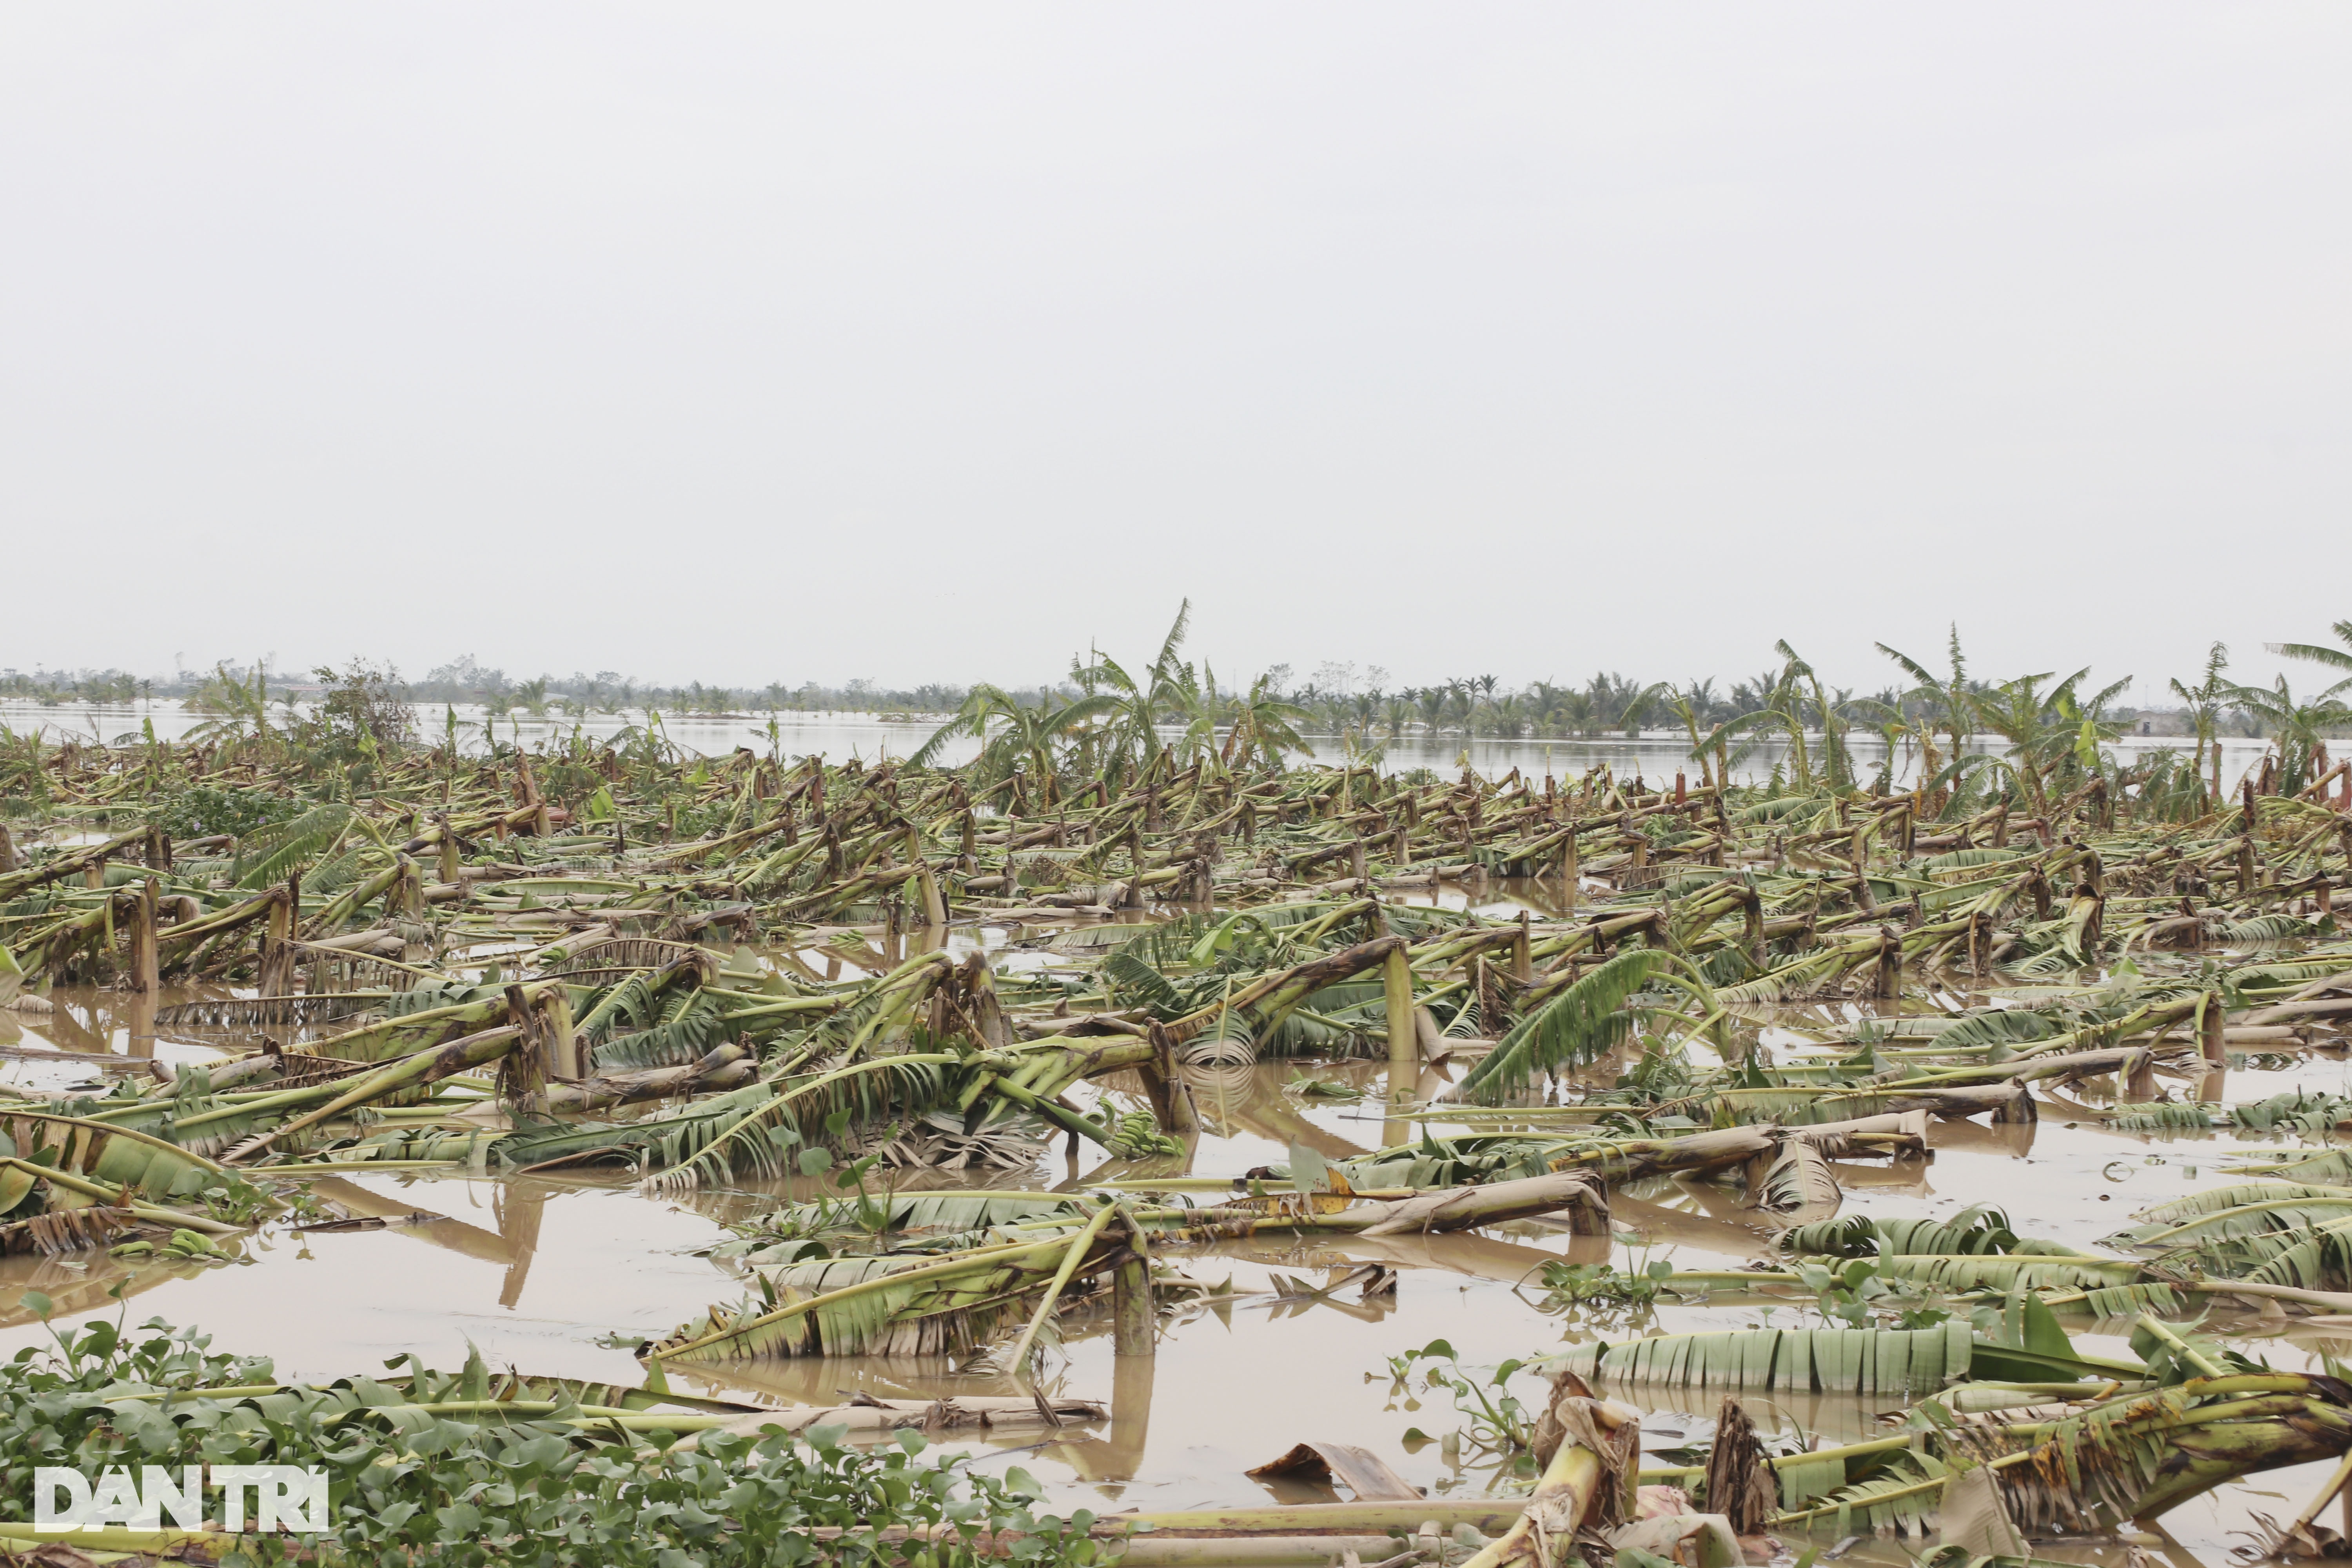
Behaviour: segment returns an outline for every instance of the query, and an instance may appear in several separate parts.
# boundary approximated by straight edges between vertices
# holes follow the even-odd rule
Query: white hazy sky
[[[0,664],[159,668],[274,652],[281,665],[388,656],[413,675],[466,651],[517,675],[610,668],[656,681],[1039,680],[1089,642],[1142,659],[1189,594],[1197,653],[1228,680],[1276,662],[1382,664],[1400,680],[1750,674],[1784,636],[1841,682],[1882,684],[1874,639],[1932,655],[1957,617],[1981,675],[2094,665],[2147,700],[2220,637],[2264,677],[2264,639],[2321,640],[2352,608],[2352,6],[2307,5],[1151,5],[19,4],[0,9]]]

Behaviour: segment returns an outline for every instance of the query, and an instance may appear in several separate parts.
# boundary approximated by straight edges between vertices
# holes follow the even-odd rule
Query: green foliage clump
[[[1540,1279],[1548,1295],[1547,1307],[1630,1310],[1637,1312],[1650,1308],[1669,1286],[1675,1270],[1672,1263],[1662,1259],[1651,1262],[1643,1270],[1620,1273],[1609,1263],[1584,1264],[1558,1261],[1543,1264]]]
[[[877,1453],[846,1447],[840,1426],[814,1428],[803,1437],[705,1430],[687,1447],[676,1433],[591,1423],[558,1392],[555,1410],[490,1418],[462,1406],[488,1396],[489,1373],[477,1356],[460,1374],[436,1373],[410,1356],[404,1381],[350,1377],[324,1389],[288,1387],[258,1395],[208,1397],[204,1391],[273,1384],[271,1363],[211,1353],[209,1339],[157,1320],[129,1334],[105,1321],[54,1335],[54,1348],[27,1347],[0,1368],[0,1520],[28,1519],[37,1466],[74,1467],[95,1478],[108,1467],[278,1464],[323,1468],[330,1477],[331,1532],[241,1536],[232,1561],[268,1564],[294,1561],[467,1568],[496,1563],[543,1568],[733,1568],[825,1563],[847,1568],[905,1563],[916,1568],[977,1568],[988,1552],[975,1538],[989,1531],[1017,1563],[1079,1568],[1110,1561],[1118,1543],[1089,1539],[1093,1516],[1082,1509],[1066,1519],[1035,1514],[1036,1484],[1016,1467],[1001,1479],[924,1456],[926,1438],[910,1429]],[[938,1531],[927,1543],[885,1542],[886,1531]],[[52,1303],[33,1292],[26,1303],[46,1316]]]
[[[1886,1326],[1903,1330],[1921,1330],[1940,1324],[1952,1315],[1946,1310],[1932,1303],[1933,1291],[1908,1279],[1882,1279],[1878,1264],[1859,1257],[1835,1266],[1809,1260],[1797,1263],[1793,1270],[1806,1288],[1815,1292],[1818,1306],[1824,1319],[1853,1328]]]
[[[1465,1423],[1458,1435],[1449,1439],[1449,1449],[1465,1442],[1497,1458],[1514,1473],[1533,1475],[1531,1450],[1538,1414],[1510,1391],[1511,1378],[1538,1358],[1509,1359],[1482,1376],[1463,1366],[1451,1342],[1441,1339],[1388,1358],[1386,1371],[1391,1380],[1391,1409],[1400,1399],[1407,1410],[1420,1408],[1417,1393],[1446,1394]],[[1414,1373],[1421,1373],[1421,1388],[1413,1388]],[[1367,1373],[1367,1382],[1376,1380],[1380,1373]],[[1409,1442],[1419,1430],[1415,1428],[1407,1435]]]
[[[261,789],[243,787],[221,788],[199,784],[176,791],[149,814],[148,822],[177,838],[194,838],[225,834],[239,839],[263,826],[290,819],[306,807],[304,803]]]

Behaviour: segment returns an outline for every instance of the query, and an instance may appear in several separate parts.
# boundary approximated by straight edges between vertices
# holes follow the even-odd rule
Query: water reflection
[[[234,1248],[252,1262],[220,1268],[87,1258],[0,1260],[0,1302],[37,1288],[58,1300],[60,1317],[115,1310],[114,1286],[151,1311],[211,1330],[226,1350],[276,1352],[289,1374],[341,1376],[410,1349],[446,1367],[462,1362],[467,1340],[527,1373],[633,1384],[642,1373],[628,1347],[742,1293],[739,1277],[701,1255],[728,1222],[820,1190],[803,1177],[656,1196],[611,1172],[498,1182],[363,1174],[320,1181],[316,1190],[351,1214],[386,1221],[380,1230],[298,1236],[274,1229]],[[1047,1388],[1107,1403],[1109,1420],[1046,1436],[959,1438],[1025,1458],[1061,1502],[1171,1507],[1252,1498],[1244,1471],[1303,1437],[1375,1445],[1412,1482],[1436,1489],[1484,1487],[1486,1476],[1403,1441],[1409,1426],[1445,1428],[1448,1411],[1391,1403],[1377,1373],[1387,1356],[1444,1336],[1475,1366],[1542,1351],[1593,1326],[1531,1312],[1545,1263],[1631,1259],[1610,1236],[1574,1237],[1524,1225],[1477,1235],[1268,1238],[1167,1249],[1167,1261],[1202,1284],[1231,1283],[1237,1296],[1178,1309],[1153,1359],[1113,1356],[1107,1313],[1075,1317],[1053,1353]],[[1932,1121],[1932,1162],[1839,1163],[1840,1183],[1880,1215],[1944,1218],[1969,1201],[2005,1205],[2018,1231],[2091,1247],[2138,1208],[2186,1192],[2232,1146],[2281,1140],[2107,1131],[2086,1094],[2081,1124]],[[1383,1116],[1384,1063],[1360,1060],[1183,1069],[1202,1120],[1184,1168],[1231,1176],[1304,1146],[1338,1160],[1404,1140],[1417,1126]],[[681,1389],[773,1403],[833,1405],[849,1391],[891,1399],[1010,1392],[1003,1372],[981,1359],[762,1362],[672,1373]],[[0,1017],[20,1052],[52,1056],[40,1070],[85,1078],[100,1055],[130,1067],[139,1039],[167,1058],[254,1044],[271,1032],[159,1027],[131,994],[60,987],[52,1015]],[[1612,1227],[1643,1251],[1700,1268],[1772,1259],[1776,1228],[1735,1186],[1667,1180],[1620,1189]],[[883,926],[833,930],[813,945],[759,951],[811,976],[880,971],[936,942],[999,948],[1037,933],[1009,925],[939,933]],[[2289,1472],[2183,1510],[2175,1528],[2191,1544],[2151,1549],[2183,1565],[2217,1555],[2264,1490],[2305,1494],[2317,1480]],[[2283,1366],[2352,1351],[2352,1324],[2229,1313],[2212,1326]],[[1879,1435],[1875,1401],[1784,1396],[1753,1398],[1750,1407],[1834,1440]],[[899,1173],[904,1186],[990,1185],[1022,1190],[1120,1174],[1124,1167],[1056,1151],[1040,1167],[1004,1173]],[[2258,1058],[2230,1080],[2243,1099],[2297,1084],[2342,1089],[2342,1058],[2315,1051]],[[1785,1324],[1807,1308],[1759,1294],[1744,1300],[1664,1304],[1646,1326],[1674,1332],[1750,1325],[1769,1303]],[[1393,1299],[1264,1295],[1282,1274],[1328,1284],[1367,1262],[1402,1275]],[[1777,1009],[1785,1046],[1831,1037],[1869,1007]],[[1545,885],[1491,881],[1432,895],[1547,912]],[[22,1308],[0,1310],[0,1331],[33,1343],[39,1327]],[[1581,1077],[1605,1084],[1633,1059],[1621,1052]],[[1668,1413],[1697,1396],[1626,1391]],[[231,993],[181,986],[158,999],[167,1005]],[[1297,1093],[1305,1077],[1359,1098]],[[1051,952],[1022,949],[1013,962],[1048,963]],[[1140,1097],[1139,1079],[1103,1086]],[[2105,1183],[2116,1201],[2084,1200]],[[2197,1087],[2218,1096],[2218,1071]]]
[[[1443,1400],[1396,1401],[1379,1370],[1387,1356],[1443,1336],[1474,1366],[1542,1351],[1591,1326],[1532,1313],[1547,1261],[1628,1259],[1611,1237],[1570,1237],[1526,1226],[1491,1234],[1266,1238],[1165,1249],[1165,1263],[1203,1286],[1230,1282],[1235,1295],[1175,1309],[1153,1359],[1113,1356],[1107,1311],[1073,1318],[1047,1363],[1046,1391],[1108,1404],[1110,1419],[1061,1430],[948,1435],[951,1445],[999,1452],[1037,1473],[1059,1505],[1164,1507],[1249,1500],[1257,1490],[1242,1471],[1308,1437],[1371,1445],[1413,1483],[1437,1489],[1482,1489],[1487,1473],[1402,1441],[1406,1428],[1450,1429]],[[742,1293],[738,1279],[697,1253],[721,1235],[717,1224],[809,1191],[797,1180],[649,1198],[618,1176],[492,1182],[362,1174],[319,1181],[319,1193],[352,1213],[386,1220],[381,1231],[263,1235],[239,1247],[249,1266],[133,1265],[96,1254],[69,1265],[25,1258],[0,1260],[0,1302],[37,1288],[59,1301],[61,1316],[117,1310],[106,1292],[118,1282],[138,1301],[131,1313],[204,1325],[227,1351],[275,1352],[288,1375],[343,1376],[411,1349],[444,1367],[461,1363],[468,1341],[525,1373],[634,1384],[642,1372],[627,1347]],[[2039,1211],[2032,1194],[2082,1193],[2119,1144],[2087,1127],[1933,1123],[1934,1164],[1842,1164],[1840,1177],[1882,1215],[1948,1214],[1958,1201],[2008,1202],[2021,1231],[2084,1242],[2126,1217],[2120,1211],[2072,1219]],[[1234,1173],[1303,1142],[1339,1158],[1370,1146],[1378,1106],[1301,1100],[1286,1090],[1301,1063],[1188,1071],[1203,1121],[1194,1169]],[[972,1359],[767,1361],[672,1371],[681,1391],[768,1404],[834,1405],[849,1393],[913,1400],[1013,1391],[984,1355]],[[1772,1229],[1734,1187],[1665,1180],[1621,1191],[1613,1228],[1690,1268],[1769,1258]],[[2189,1545],[2174,1561],[2213,1563],[2262,1490],[2305,1494],[2317,1478],[2262,1477],[2172,1521]],[[2352,1331],[2330,1322],[2273,1323],[2242,1313],[2214,1325],[2283,1366],[2352,1350]],[[1749,1400],[1756,1413],[1842,1442],[1880,1435],[1878,1402],[1779,1394]],[[1401,1273],[1393,1298],[1283,1299],[1268,1293],[1283,1275],[1318,1288],[1370,1261]],[[1702,1306],[1664,1303],[1651,1322],[1666,1332],[1756,1322],[1767,1297]],[[2131,1206],[2172,1195],[2195,1179],[2176,1146],[2150,1145],[2174,1163],[2143,1167]],[[1377,1094],[1380,1064],[1353,1061],[1316,1073]],[[1711,1395],[1622,1390],[1665,1418]],[[34,1342],[42,1331],[21,1308],[0,1312],[0,1342]],[[1801,1312],[1784,1292],[1774,1321]]]

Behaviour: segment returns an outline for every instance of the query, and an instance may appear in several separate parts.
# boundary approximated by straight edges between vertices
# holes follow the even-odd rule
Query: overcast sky
[[[1396,680],[1753,674],[1784,636],[1842,683],[1882,684],[1877,639],[1933,655],[1957,618],[1980,675],[2094,665],[2147,699],[2222,638],[2250,679],[2278,668],[2263,640],[2318,640],[2352,610],[2352,8],[2337,4],[1982,5],[125,5],[24,2],[0,9],[0,664],[165,668],[274,652],[282,664],[389,657],[412,675],[466,652],[517,675],[615,668],[646,681],[1040,680],[1089,642],[1144,660],[1184,595],[1196,604],[1192,647],[1228,682],[1275,662],[1381,664]]]

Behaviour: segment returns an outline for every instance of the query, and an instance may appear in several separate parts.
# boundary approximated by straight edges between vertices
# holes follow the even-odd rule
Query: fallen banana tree
[[[2042,1106],[2121,1140],[2241,1128],[2284,1139],[2334,1130],[2352,1103],[2315,1092],[2229,1105],[2219,1073],[2339,1038],[2352,1009],[2352,950],[2332,940],[2331,898],[2352,872],[2326,764],[2280,752],[2243,798],[2101,752],[2096,708],[2028,706],[2073,743],[1982,760],[1895,703],[1921,763],[1912,788],[1858,778],[1828,700],[1811,738],[1791,675],[1780,700],[1790,764],[1774,784],[1740,784],[1694,724],[1700,782],[1462,776],[1283,764],[1266,710],[1164,743],[1142,690],[1127,719],[1097,703],[1055,731],[1018,702],[973,709],[971,765],[686,756],[648,719],[628,741],[513,745],[384,742],[364,763],[327,769],[279,739],[86,747],[32,760],[48,816],[0,847],[0,988],[94,1059],[114,1043],[68,1016],[85,983],[140,999],[157,1034],[231,1059],[42,1092],[21,1108],[52,1127],[0,1154],[0,1234],[36,1251],[203,1215],[227,1163],[290,1180],[347,1168],[546,1176],[603,1165],[772,1211],[718,1261],[750,1272],[761,1293],[649,1346],[653,1366],[814,1354],[994,1349],[1017,1365],[1082,1310],[1150,1318],[1150,1286],[1119,1291],[1154,1247],[1211,1254],[1264,1237],[1517,1276],[1555,1258],[1465,1230],[1528,1218],[1588,1239],[1685,1202],[1671,1238],[1768,1266],[1679,1274],[1693,1289],[1802,1299],[1899,1285],[1904,1312],[2000,1308],[2003,1330],[1852,1328],[1612,1342],[1591,1374],[1680,1387],[1936,1394],[2021,1447],[1770,1462],[1783,1513],[1942,1506],[1955,1479],[2032,1470],[2041,1421],[1964,1401],[2117,1386],[2116,1400],[2203,1391],[2142,1434],[2183,1468],[2192,1437],[2231,1463],[2290,1449],[2263,1422],[2333,1429],[2311,1409],[2227,1413],[2236,1365],[2186,1315],[2240,1297],[2329,1310],[2352,1292],[2352,1171],[2314,1159],[2150,1212],[2094,1255],[1968,1220],[1929,1227],[1870,1214],[1865,1180],[1913,1180],[1932,1142],[1948,1161],[1988,1113],[2022,1140]],[[1032,1193],[936,1197],[835,1186],[821,1203],[778,1203],[842,1173],[1035,1169],[1062,1139],[1138,1194],[1178,1174],[1202,1137],[1255,1133],[1291,1157],[1198,1207]],[[479,1400],[415,1391],[338,1426],[468,1418],[645,1414],[625,1394],[536,1387]],[[1591,1518],[1553,1452],[1542,1510],[1486,1505],[1499,1554],[1553,1562]],[[2137,1364],[2032,1332],[2025,1301],[2134,1319]],[[1285,1056],[1365,1063],[1295,1096],[1252,1075]],[[1346,1095],[1388,1102],[1379,1151],[1360,1141]],[[2165,1501],[2120,1468],[2113,1507]],[[1701,1552],[1689,1531],[1629,1549]],[[1405,1526],[1471,1505],[1425,1499]]]
[[[1127,1311],[1150,1316],[1148,1247],[1141,1227],[1117,1205],[1104,1205],[1080,1223],[1059,1225],[1051,1234],[982,1246],[943,1257],[883,1255],[759,1267],[760,1301],[735,1309],[713,1308],[704,1318],[640,1349],[639,1354],[656,1364],[776,1356],[954,1353],[973,1349],[1013,1320],[1028,1325],[1015,1343],[1012,1364],[1022,1366],[1039,1330],[1071,1303],[1066,1290],[1075,1282],[1117,1274],[1121,1295],[1140,1297]]]

